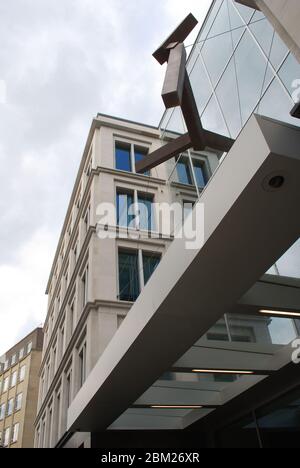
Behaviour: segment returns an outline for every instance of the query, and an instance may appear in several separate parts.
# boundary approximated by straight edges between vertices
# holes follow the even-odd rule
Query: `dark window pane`
[[[178,179],[180,183],[185,184],[192,185],[192,179],[191,172],[188,160],[186,158],[182,158],[178,161],[177,165],[177,169]]]
[[[131,172],[132,170],[131,165],[130,146],[120,144],[116,144],[116,169]]]
[[[193,162],[195,175],[198,187],[203,188],[207,183],[207,177],[205,168],[203,163],[199,162],[194,160]]]
[[[138,262],[138,256],[137,252],[119,252],[119,299],[132,302],[136,300],[139,295],[140,291],[139,285]]]
[[[123,193],[119,192],[118,194],[117,192],[117,224],[118,226],[129,227],[134,227],[133,222],[135,217],[133,211],[133,195],[129,193]]]
[[[144,281],[146,285],[155,270],[160,262],[161,258],[161,256],[159,255],[143,253],[143,260],[144,280]]]
[[[141,149],[135,148],[135,164],[136,164],[141,161],[147,156],[148,152],[146,149]],[[150,171],[146,171],[142,173],[145,175],[150,176]]]
[[[149,197],[141,195],[138,196],[139,211],[140,229],[145,230],[150,230],[148,231],[154,230],[154,226],[153,205],[153,199]]]

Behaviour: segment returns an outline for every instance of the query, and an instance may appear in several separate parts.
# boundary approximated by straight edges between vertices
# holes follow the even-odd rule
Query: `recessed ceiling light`
[[[215,370],[209,369],[194,369],[191,371],[195,373],[212,374],[222,374],[241,375],[253,375],[254,373],[253,371],[243,370],[225,370],[217,369],[219,370],[213,369]]]
[[[151,408],[156,409],[199,409],[203,408],[202,406],[198,405],[151,405]]]
[[[267,310],[261,309],[263,310],[258,311],[262,314],[274,316],[292,317],[299,317],[300,319],[300,312],[293,312],[283,311]]]

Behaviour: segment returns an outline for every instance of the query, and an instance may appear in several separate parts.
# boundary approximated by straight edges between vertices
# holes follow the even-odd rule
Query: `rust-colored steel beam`
[[[162,96],[166,109],[181,106],[182,102],[183,93],[185,77],[186,63],[186,53],[185,48],[183,43],[180,43],[170,50],[170,52],[166,74],[164,83],[163,87]]]
[[[204,130],[205,138],[205,146],[210,148],[216,150],[223,152],[228,153],[232,147],[235,141],[235,140],[232,139],[228,137],[206,130]]]
[[[188,36],[198,23],[195,17],[190,13],[171,34],[158,49],[154,52],[153,57],[162,65],[168,60],[170,51],[168,48],[169,45],[173,43],[182,43]]]
[[[192,143],[190,137],[188,133],[186,133],[148,155],[142,160],[136,164],[136,172],[141,173],[149,170],[187,150],[192,147]]]
[[[181,107],[184,118],[187,128],[189,134],[191,139],[193,148],[196,150],[203,150],[206,146],[205,142],[203,129],[200,117],[197,106],[192,89],[189,77],[187,72],[185,71],[184,87],[182,103]]]

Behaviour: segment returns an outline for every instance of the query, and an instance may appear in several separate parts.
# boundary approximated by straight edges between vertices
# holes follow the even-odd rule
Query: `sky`
[[[187,14],[192,11],[201,24],[212,0],[109,0],[11,0],[0,4],[0,192],[0,356],[33,329],[42,324],[46,316],[47,300],[45,293],[46,285],[62,225],[92,119],[100,112],[154,125],[158,125],[163,112],[163,105],[160,97],[164,70],[152,57],[152,53]],[[187,45],[192,44],[195,34],[186,40]]]

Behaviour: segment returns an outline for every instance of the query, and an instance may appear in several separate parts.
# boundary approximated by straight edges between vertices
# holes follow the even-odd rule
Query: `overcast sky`
[[[163,70],[152,57],[152,53],[170,31],[191,11],[201,23],[212,0],[108,0],[12,0],[0,2],[0,179],[0,246],[0,355],[26,334],[44,321],[47,307],[45,288],[64,217],[92,118],[99,112],[157,125],[163,112],[163,106],[160,97],[163,75]]]

